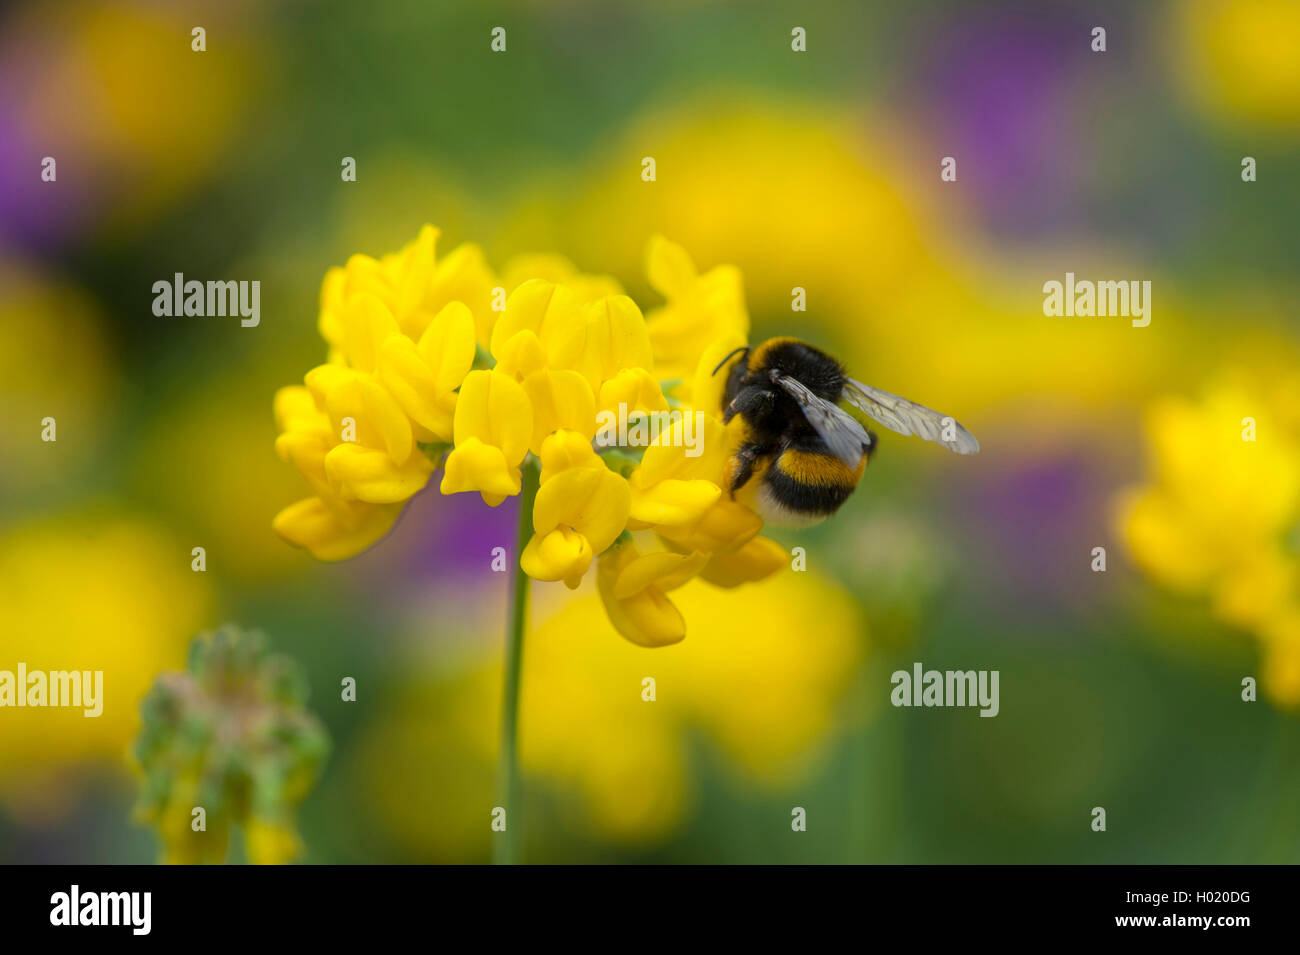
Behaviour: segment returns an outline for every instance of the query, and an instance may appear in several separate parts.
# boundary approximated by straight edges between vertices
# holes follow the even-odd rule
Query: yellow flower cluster
[[[427,225],[406,248],[378,260],[358,254],[326,275],[321,292],[320,331],[330,347],[328,361],[276,395],[277,452],[306,478],[315,494],[284,509],[273,521],[278,533],[324,561],[351,557],[386,534],[407,500],[424,488],[441,460],[441,493],[478,492],[490,507],[522,492],[526,468],[540,472],[532,509],[533,536],[519,557],[528,576],[576,587],[597,560],[597,584],[612,624],[627,639],[646,647],[682,640],[686,623],[666,593],[697,576],[722,587],[762,579],[785,562],[783,549],[759,535],[763,521],[752,511],[722,494],[723,474],[737,435],[720,421],[722,378],[712,372],[723,356],[746,340],[748,323],[738,271],[726,265],[701,274],[683,248],[657,236],[646,255],[649,280],[667,301],[647,316],[612,278],[583,275],[557,256],[529,256],[511,262],[500,285],[475,246],[463,245],[441,260],[434,254],[438,230]],[[664,423],[644,447],[617,444],[607,422],[652,417]],[[644,531],[663,546],[643,554],[629,533]]]
[[[1209,390],[1201,402],[1166,397],[1148,410],[1146,426],[1155,472],[1147,485],[1127,491],[1119,501],[1120,530],[1138,564],[1160,582],[1183,593],[1208,595],[1217,618],[1257,635],[1263,654],[1263,687],[1275,700],[1288,705],[1300,704],[1300,378],[1280,379],[1264,389],[1242,377],[1227,377]]]

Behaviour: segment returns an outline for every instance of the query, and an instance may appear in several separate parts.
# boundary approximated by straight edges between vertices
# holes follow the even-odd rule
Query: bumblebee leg
[[[752,413],[756,413],[775,402],[775,394],[769,389],[758,386],[750,385],[740,390],[736,395],[726,406],[723,413],[723,424],[728,423],[737,413],[748,419]]]
[[[729,493],[731,497],[752,478],[757,462],[768,453],[768,449],[758,443],[748,443],[740,446],[731,461],[729,488]]]

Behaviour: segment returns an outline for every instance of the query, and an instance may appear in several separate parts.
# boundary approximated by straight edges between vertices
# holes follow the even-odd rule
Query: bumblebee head
[[[749,350],[749,346],[739,346],[728,353],[713,370],[712,375],[716,375],[735,355],[742,352],[747,354]]]

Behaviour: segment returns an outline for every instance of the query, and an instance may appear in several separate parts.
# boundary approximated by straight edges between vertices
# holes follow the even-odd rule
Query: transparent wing
[[[865,414],[889,429],[903,435],[915,435],[939,444],[958,454],[973,454],[979,452],[979,443],[971,433],[950,417],[891,393],[848,379],[845,384],[843,398]],[[945,432],[952,437],[945,440]]]
[[[871,446],[871,439],[861,424],[851,415],[835,404],[816,395],[796,379],[789,377],[776,377],[776,383],[796,400],[807,421],[823,440],[833,454],[852,468],[856,468],[865,450]]]

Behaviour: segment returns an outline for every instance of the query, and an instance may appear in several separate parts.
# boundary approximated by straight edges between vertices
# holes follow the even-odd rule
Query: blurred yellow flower
[[[562,798],[556,807],[573,832],[637,846],[663,841],[690,816],[694,795],[691,752],[702,731],[746,780],[773,791],[790,790],[817,768],[834,733],[847,723],[848,692],[867,649],[865,624],[851,596],[832,581],[810,572],[781,575],[760,586],[726,592],[694,581],[672,591],[682,616],[710,622],[688,640],[649,656],[623,642],[601,639],[602,601],[586,590],[549,612],[542,610],[525,655],[521,718],[521,758],[530,790],[543,787]],[[492,777],[500,712],[500,665],[478,666],[394,700],[354,748],[349,774],[358,780],[396,840],[422,854],[461,859],[467,851],[487,851],[486,807],[492,805]],[[641,587],[675,587],[687,573],[675,580],[662,554],[638,557],[631,545],[615,548],[619,558],[599,574],[616,577],[631,603]],[[436,763],[439,774],[406,774],[399,767]],[[816,626],[808,625],[807,607],[817,607]]]
[[[1162,584],[1190,595],[1208,595],[1215,616],[1258,636],[1264,653],[1264,686],[1279,703],[1300,706],[1300,642],[1295,624],[1300,618],[1300,376],[1260,384],[1245,374],[1228,374],[1213,385],[1199,402],[1177,397],[1161,399],[1150,406],[1145,419],[1153,470],[1146,484],[1123,493],[1116,506],[1120,531],[1138,565]]]
[[[111,430],[118,376],[104,338],[98,309],[84,293],[50,279],[29,265],[15,261],[0,261],[0,338],[6,345],[0,352],[0,403],[5,409],[0,418],[0,443],[5,449],[6,466],[0,470],[0,489],[15,493],[47,486],[74,473],[102,446]],[[42,441],[45,418],[54,418],[54,442]]]
[[[1183,0],[1171,7],[1176,44],[1171,49],[1174,65],[1192,95],[1218,119],[1293,130],[1300,121],[1300,7],[1294,0]]]
[[[558,256],[515,258],[499,287],[476,252],[437,259],[437,229],[427,225],[401,252],[375,259],[361,254],[327,273],[322,287],[319,329],[329,346],[329,361],[307,372],[303,386],[282,387],[274,399],[280,457],[296,466],[315,495],[282,510],[272,524],[281,535],[324,560],[346,559],[388,532],[403,504],[422,489],[445,451],[442,494],[477,492],[490,507],[525,492],[534,532],[520,554],[520,567],[531,577],[576,588],[595,561],[603,566],[601,592],[617,630],[636,644],[658,646],[683,639],[686,623],[664,593],[700,573],[723,587],[759,579],[778,570],[770,544],[754,544],[763,522],[747,505],[721,499],[727,460],[736,438],[720,420],[721,391],[713,370],[722,356],[746,340],[748,325],[738,269],[723,265],[701,274],[683,248],[658,235],[650,241],[645,263],[652,282],[668,300],[649,320],[613,279],[584,275]],[[633,531],[658,531],[664,549],[638,556],[625,538]]]
[[[508,261],[503,274],[502,287],[510,294],[524,282],[533,279],[540,279],[566,288],[573,292],[580,305],[605,297],[623,294],[623,287],[611,276],[583,274],[570,262],[562,256],[542,254],[526,254],[517,256]]]
[[[132,226],[151,218],[221,165],[254,90],[266,79],[256,26],[247,7],[238,12],[215,7],[204,11],[204,27],[221,43],[220,55],[195,56],[190,47],[191,17],[180,7],[95,0],[74,0],[66,3],[28,5],[7,18],[0,57],[11,63],[21,55],[31,66],[19,104],[19,123],[49,155],[77,157],[114,186],[103,193],[112,204],[113,224]]]
[[[694,374],[700,356],[709,346],[733,333],[745,337],[749,331],[749,320],[744,301],[740,271],[732,265],[718,266],[703,275],[699,274],[693,261],[683,247],[660,236],[651,239],[647,254],[647,271],[651,285],[668,301],[666,305],[651,312],[647,319],[650,338],[658,367],[666,377],[685,378]]]
[[[189,547],[145,523],[81,512],[67,517],[9,529],[0,535],[0,631],[5,670],[23,661],[30,670],[103,670],[102,715],[87,719],[79,709],[21,708],[4,710],[4,741],[0,748],[0,800],[21,819],[36,820],[62,815],[75,799],[74,775],[94,765],[109,771],[121,770],[123,754],[138,724],[138,702],[159,668],[181,665],[189,639],[206,621],[211,601],[206,575],[192,572]]]
[[[698,386],[720,390],[722,382],[697,373],[696,358],[712,333],[742,344],[750,330],[750,314],[784,334],[801,332],[832,350],[861,379],[902,394],[924,394],[936,406],[1024,408],[1023,394],[1040,393],[1064,406],[1016,425],[1059,435],[1062,422],[1086,420],[1073,409],[1115,405],[1150,394],[1151,382],[1176,380],[1186,366],[1186,349],[1214,347],[1204,332],[1178,340],[1185,310],[1168,293],[1142,348],[1127,347],[1135,330],[1109,323],[1064,324],[1041,316],[1041,285],[1065,252],[1050,249],[1040,263],[1026,257],[1008,280],[989,279],[996,272],[962,250],[981,243],[963,241],[963,223],[915,169],[895,160],[881,144],[898,141],[897,130],[859,112],[731,95],[710,97],[639,116],[615,144],[575,177],[552,237],[593,266],[626,275],[648,259],[649,284],[667,303],[646,313],[659,378],[686,380],[674,394],[701,409],[712,406],[712,395],[691,393]],[[651,142],[660,175],[652,185],[629,173],[629,156],[641,156]],[[672,242],[656,239],[647,250],[641,237],[663,231],[702,261],[735,263],[704,269]],[[1095,258],[1097,251],[1073,247],[1065,257]],[[555,187],[548,179],[539,186],[539,204]],[[1033,355],[1035,359],[1007,364],[1008,354]],[[791,311],[800,289],[807,311]]]

